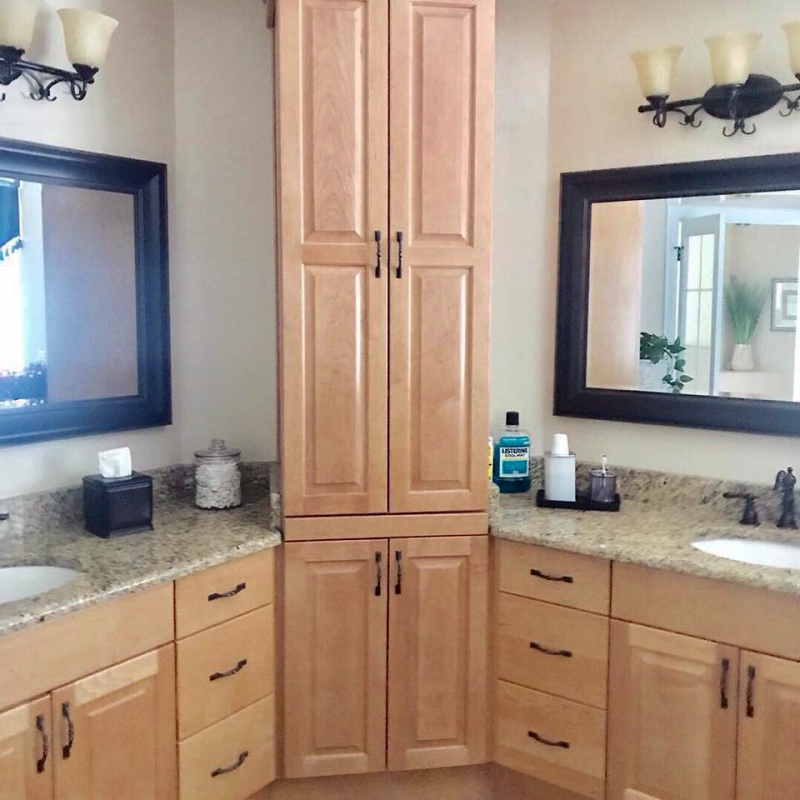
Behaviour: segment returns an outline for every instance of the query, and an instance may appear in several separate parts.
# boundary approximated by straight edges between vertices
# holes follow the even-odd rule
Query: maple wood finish
[[[117,800],[172,800],[178,796],[175,751],[175,696],[174,645],[169,645],[85,678],[52,694],[52,714],[54,729],[55,794],[58,800],[86,800],[90,798],[113,798]],[[72,723],[72,738],[69,732],[69,719]]]
[[[182,640],[177,645],[178,735],[183,739],[274,692],[274,611],[272,606],[268,606]]]
[[[4,800],[53,800],[53,754],[51,750],[52,730],[49,698],[45,697],[0,714],[0,797]]]
[[[736,689],[739,679],[738,653],[734,647],[612,620],[609,714],[608,800],[733,800],[736,775]]]
[[[417,539],[391,542],[392,585],[389,603],[389,656],[388,767],[391,771],[483,763],[487,758],[488,582],[488,538],[484,536],[441,539]]]
[[[497,559],[498,583],[500,591],[608,616],[611,590],[611,562],[607,560],[510,541],[497,541]]]
[[[607,705],[609,618],[556,606],[500,592],[497,603],[496,656],[498,678],[602,709]]]
[[[606,712],[499,680],[495,713],[495,760],[504,765],[535,776],[540,779],[578,793],[582,796],[602,800],[605,794]]]
[[[763,800],[767,798],[800,798],[800,705],[800,664],[745,651],[741,653],[740,675],[737,796],[737,800]]]
[[[274,602],[274,551],[270,549],[193,574],[175,582],[175,636],[180,639],[268,604]]]
[[[294,543],[285,545],[285,590],[284,753],[286,778],[379,771],[386,767],[386,671],[387,647],[388,545],[385,540],[348,542]]]

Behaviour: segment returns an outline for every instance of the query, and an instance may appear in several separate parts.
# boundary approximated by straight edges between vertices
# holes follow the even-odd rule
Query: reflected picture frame
[[[772,284],[771,330],[775,332],[795,332],[797,328],[798,308],[798,278],[774,278]]]

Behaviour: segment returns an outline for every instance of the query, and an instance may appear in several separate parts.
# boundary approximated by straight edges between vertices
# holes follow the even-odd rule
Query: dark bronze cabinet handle
[[[213,778],[233,772],[239,769],[245,762],[249,756],[249,751],[243,751],[239,756],[236,763],[228,767],[215,769],[211,773],[211,777]]]
[[[748,666],[748,681],[746,693],[746,714],[748,718],[753,718],[755,714],[754,701],[754,683],[756,676],[756,668],[752,666]]]
[[[396,596],[402,594],[402,579],[403,575],[402,562],[402,551],[396,551],[395,555],[397,571],[396,575],[395,592]]]
[[[560,582],[571,584],[575,581],[572,576],[553,576],[542,572],[536,569],[530,569],[530,575],[547,581]]]
[[[530,642],[530,648],[538,651],[546,655],[562,657],[567,658],[571,658],[573,655],[572,651],[568,650],[551,649],[543,646],[536,642]]]
[[[730,665],[730,660],[726,658],[721,661],[720,692],[720,705],[722,709],[729,709],[728,688],[728,681]]]
[[[232,590],[222,593],[213,593],[207,596],[209,602],[221,599],[231,598],[237,595],[246,589],[246,583],[243,582],[239,584]]]
[[[376,246],[376,257],[375,278],[381,278],[382,255],[381,246],[381,241],[382,235],[380,230],[375,230],[374,235]]]
[[[74,744],[75,734],[74,724],[70,712],[70,706],[69,702],[63,702],[61,709],[62,717],[66,720],[68,728],[68,740],[66,745],[62,747],[62,758],[65,760],[70,758],[72,749]]]
[[[376,581],[374,593],[376,597],[380,597],[382,593],[382,555],[379,551],[375,553],[376,575]]]
[[[402,231],[398,231],[396,236],[398,245],[398,265],[396,271],[396,278],[401,279],[403,274],[402,270],[403,266],[403,244],[404,236]]]
[[[36,730],[40,733],[42,741],[42,746],[41,757],[37,760],[36,765],[37,773],[40,774],[44,772],[49,753],[49,738],[45,730],[45,717],[39,714],[36,718]]]
[[[534,731],[528,731],[528,736],[541,744],[551,747],[566,749],[570,749],[570,743],[566,741],[557,741],[544,738]]]
[[[241,659],[235,667],[225,672],[217,672],[211,675],[209,678],[210,682],[233,676],[240,672],[248,663],[247,659]]]

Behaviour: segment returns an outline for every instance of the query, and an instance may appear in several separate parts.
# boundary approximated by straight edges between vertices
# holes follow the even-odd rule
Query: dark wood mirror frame
[[[592,204],[602,202],[789,190],[800,190],[800,153],[648,166],[561,174],[560,246],[554,414],[565,416],[770,434],[800,436],[800,404],[795,402],[664,394],[647,392],[586,388],[586,373],[589,297],[589,277]]]
[[[12,445],[115,431],[169,425],[171,421],[171,379],[168,268],[167,165],[120,157],[82,152],[4,139],[0,139],[0,175],[14,179],[125,193],[133,195],[135,222],[137,351],[139,395],[0,410],[0,445]]]

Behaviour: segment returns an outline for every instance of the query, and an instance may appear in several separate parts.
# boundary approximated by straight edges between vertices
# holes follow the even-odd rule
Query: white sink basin
[[[762,566],[796,569],[800,569],[800,545],[796,545],[756,540],[717,539],[713,540],[699,540],[692,543],[693,547],[707,553],[731,560]]]
[[[77,577],[81,574],[71,569],[45,566],[0,567],[0,604],[15,601],[45,593],[60,587]]]

